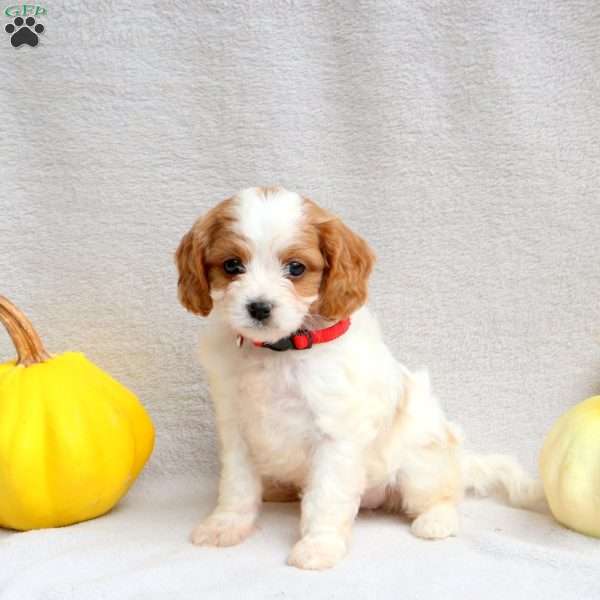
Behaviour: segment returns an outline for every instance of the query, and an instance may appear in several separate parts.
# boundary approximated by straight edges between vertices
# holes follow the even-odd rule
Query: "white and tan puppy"
[[[334,216],[299,195],[281,188],[249,188],[222,202],[199,219],[182,239],[176,255],[180,300],[188,310],[209,318],[202,335],[200,353],[214,401],[220,444],[221,472],[218,503],[213,512],[191,533],[194,544],[236,545],[252,532],[263,498],[301,497],[300,539],[292,549],[288,562],[303,569],[323,569],[335,565],[347,552],[352,525],[360,506],[402,511],[412,519],[412,532],[421,538],[438,539],[458,533],[457,505],[467,488],[482,493],[503,489],[512,504],[526,506],[539,500],[540,488],[512,459],[500,455],[481,457],[462,452],[459,430],[447,420],[430,388],[426,373],[412,373],[396,361],[384,343],[376,318],[366,308],[367,282],[375,257],[365,242]]]

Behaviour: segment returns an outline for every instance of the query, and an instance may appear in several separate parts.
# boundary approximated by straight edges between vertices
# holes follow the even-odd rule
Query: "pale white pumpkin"
[[[572,529],[587,535],[600,537],[600,396],[594,396],[575,406],[559,418],[547,436],[540,457],[540,471],[547,500],[553,515],[558,522]]]

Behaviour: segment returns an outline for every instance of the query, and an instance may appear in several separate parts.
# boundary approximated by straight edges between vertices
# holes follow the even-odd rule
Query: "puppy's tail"
[[[465,453],[461,459],[461,464],[465,491],[474,493],[481,496],[486,496],[499,493],[505,496],[510,506],[534,510],[541,510],[545,502],[545,496],[541,482],[530,477],[521,466],[513,457],[499,454],[483,455]]]

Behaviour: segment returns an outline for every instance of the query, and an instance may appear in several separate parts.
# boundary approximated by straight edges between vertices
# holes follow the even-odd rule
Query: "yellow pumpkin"
[[[600,396],[594,396],[573,407],[558,419],[546,438],[540,457],[540,471],[546,496],[552,513],[557,521],[572,529],[590,536],[600,537]]]
[[[152,452],[154,437],[152,422],[136,396],[92,363],[82,353],[68,352],[54,357],[47,353],[34,329],[24,315],[4,297],[0,296],[0,320],[5,326],[15,345],[18,357],[16,361],[0,364],[0,526],[21,530],[67,525],[102,515],[115,505],[132,484]]]

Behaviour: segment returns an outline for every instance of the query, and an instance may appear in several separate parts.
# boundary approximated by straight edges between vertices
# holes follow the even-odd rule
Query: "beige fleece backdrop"
[[[243,186],[278,183],[305,194],[335,211],[372,243],[379,258],[370,298],[382,321],[386,338],[400,360],[412,367],[427,365],[448,414],[463,426],[473,448],[513,451],[532,468],[544,434],[554,419],[570,405],[600,390],[600,77],[600,4],[595,0],[433,2],[154,2],[127,4],[102,0],[83,4],[48,3],[40,45],[14,49],[0,22],[0,91],[0,290],[30,314],[51,352],[78,349],[136,392],[150,412],[157,428],[157,446],[147,475],[214,470],[216,457],[211,409],[193,351],[201,322],[178,305],[172,255],[181,236],[201,212]],[[7,336],[0,334],[0,357],[13,356]]]

